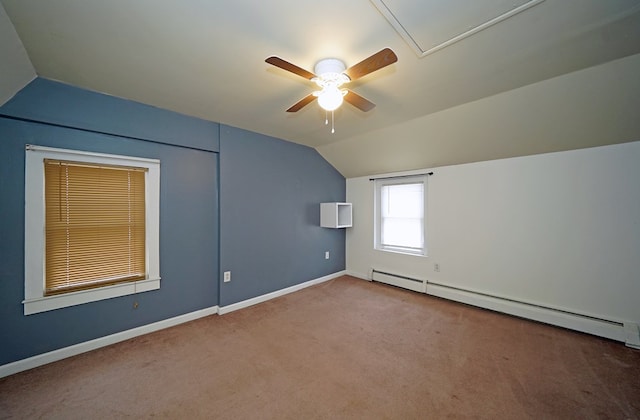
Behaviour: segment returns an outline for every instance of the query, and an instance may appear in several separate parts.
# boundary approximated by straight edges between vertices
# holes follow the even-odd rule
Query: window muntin
[[[426,255],[426,231],[425,221],[426,181],[425,176],[378,180],[376,182],[376,236],[375,249],[418,255]]]
[[[129,294],[139,293],[160,288],[159,262],[159,230],[160,162],[155,159],[133,157],[86,152],[28,145],[25,157],[25,290],[24,311],[25,315]],[[98,279],[85,278],[86,282],[81,286],[47,292],[46,234],[45,229],[46,214],[45,199],[45,160],[65,162],[72,165],[127,171],[132,169],[144,178],[144,228],[142,235],[144,239],[144,269],[132,268],[132,275],[117,274],[111,278],[98,276]],[[140,206],[136,209],[132,208],[127,210],[127,218],[132,217],[136,211],[140,216]],[[132,229],[129,233],[141,240],[141,230]],[[94,185],[87,189],[92,195],[98,187]],[[104,242],[109,242],[109,238],[103,237]],[[58,218],[62,209],[58,207]],[[104,205],[105,210],[112,207]],[[136,255],[139,262],[139,250]],[[130,258],[128,250],[126,258]],[[94,267],[101,266],[97,262]]]

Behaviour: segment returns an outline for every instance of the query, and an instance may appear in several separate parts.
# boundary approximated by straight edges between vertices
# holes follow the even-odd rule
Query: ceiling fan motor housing
[[[314,71],[322,83],[317,82],[321,86],[331,85],[336,87],[341,85],[342,83],[346,83],[350,80],[344,72],[346,68],[345,64],[340,60],[332,58],[320,60],[315,66]]]

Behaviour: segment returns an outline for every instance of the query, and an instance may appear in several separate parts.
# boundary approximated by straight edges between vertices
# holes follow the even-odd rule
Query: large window
[[[426,197],[426,176],[415,176],[376,180],[376,214],[375,249],[418,255],[426,255],[426,230],[425,219]]]
[[[28,146],[26,154],[25,261],[25,315],[67,306],[159,288],[158,245],[159,164],[157,160],[90,153],[33,146]]]

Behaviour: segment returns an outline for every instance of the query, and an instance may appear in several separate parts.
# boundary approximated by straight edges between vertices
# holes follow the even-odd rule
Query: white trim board
[[[218,313],[218,306],[211,307],[167,319],[120,332],[52,351],[13,362],[0,366],[0,378],[37,367],[83,353],[143,335],[157,331]]]
[[[485,21],[468,26],[466,31],[449,34],[450,38],[445,39],[435,38],[433,44],[429,44],[429,40],[419,33],[411,29],[411,24],[405,18],[410,11],[400,6],[391,6],[387,5],[388,1],[384,0],[370,0],[373,4],[388,21],[389,23],[419,58],[421,58],[447,47],[453,44],[501,22],[538,4],[545,0],[529,0],[521,4],[514,3],[512,8],[500,9],[499,5],[490,7],[500,13],[500,14]],[[451,20],[447,13],[438,13],[438,18],[447,20]],[[432,33],[430,37],[441,35],[437,33]],[[419,22],[425,22],[422,18]],[[455,22],[461,24],[466,22]],[[456,27],[455,23],[451,23]]]
[[[269,293],[229,305],[220,307],[218,313],[221,315],[267,301],[317,284],[319,284],[347,274],[346,269],[332,274],[315,279],[302,283],[283,289]]]

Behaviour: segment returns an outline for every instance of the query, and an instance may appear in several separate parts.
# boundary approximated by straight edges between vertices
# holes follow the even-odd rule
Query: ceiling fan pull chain
[[[331,111],[331,116],[332,116],[331,120],[332,126],[331,132],[332,134],[335,133],[334,124],[334,111]]]
[[[328,111],[325,110],[325,125],[328,125]]]

